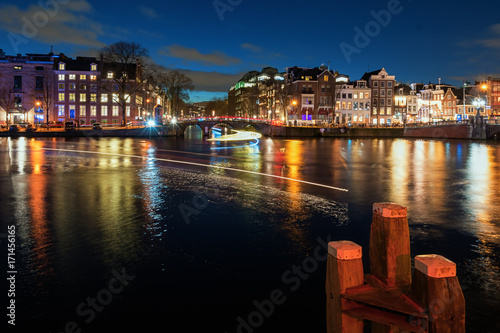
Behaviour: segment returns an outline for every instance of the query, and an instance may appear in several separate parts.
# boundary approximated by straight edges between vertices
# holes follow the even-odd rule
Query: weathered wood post
[[[406,207],[391,203],[375,203],[373,206],[373,217],[371,226],[369,250],[370,268],[370,273],[375,277],[388,286],[395,286],[401,288],[409,287],[411,282],[411,264],[410,247],[409,228],[407,218],[407,211]]]
[[[342,313],[342,309],[346,307],[347,300],[341,299],[341,295],[346,292],[347,288],[363,285],[364,281],[364,276],[362,260],[362,248],[355,243],[348,241],[337,241],[328,243],[327,276],[326,275],[327,316],[327,333],[339,333],[343,332],[350,333],[363,333],[363,321],[349,316]]]
[[[428,317],[428,332],[447,332],[460,333],[465,332],[465,301],[456,273],[456,265],[451,261],[439,255],[432,254],[430,255],[420,255],[415,257],[415,267],[411,289],[411,294],[414,299],[419,302],[425,307]]]

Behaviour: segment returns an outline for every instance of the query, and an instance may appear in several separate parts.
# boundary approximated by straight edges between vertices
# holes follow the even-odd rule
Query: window
[[[101,116],[107,116],[108,114],[108,107],[106,105],[102,105],[104,106],[101,106]]]
[[[14,67],[15,72],[16,71],[21,71],[22,70],[22,66],[16,65]]]
[[[91,75],[90,78],[91,81],[96,81],[97,79],[96,75]]]
[[[322,85],[321,88],[321,92],[324,93],[325,91],[325,85]]]
[[[112,79],[113,77],[113,72],[109,71],[107,74],[107,78],[109,79]]]
[[[65,94],[63,93],[59,93],[58,95],[58,99],[60,102],[64,102],[65,100]]]
[[[65,63],[61,62],[58,64],[58,70],[64,71],[65,69]]]
[[[342,102],[342,110],[346,110],[346,102]]]
[[[80,80],[86,80],[86,75],[80,75]]]
[[[86,116],[86,106],[84,105],[80,105],[80,116]]]
[[[354,93],[353,97],[354,95],[354,99],[357,99],[358,97],[358,93]]]
[[[130,117],[131,109],[131,107],[130,106],[126,106],[126,117]]]
[[[112,108],[112,116],[115,117],[119,116],[119,107],[116,105],[115,104]]]
[[[373,83],[373,87],[378,87],[378,81],[374,81]]]
[[[382,88],[385,88],[385,83],[383,80],[380,84],[381,89]]]
[[[17,89],[22,89],[22,76],[20,76],[16,75],[15,77],[14,75],[14,87],[12,88]]]
[[[367,102],[365,104],[365,110],[369,110],[370,106],[370,104],[371,103]]]
[[[59,83],[58,86],[59,91],[60,90],[64,90],[65,88],[65,84],[63,83]]]
[[[74,93],[70,93],[69,96],[69,102],[74,102],[76,101],[76,97]]]
[[[354,102],[354,107],[353,105],[354,110],[358,110],[358,102]]]
[[[35,69],[37,71],[43,71],[44,69],[44,67],[42,66],[36,66]]]
[[[365,93],[365,98],[368,99],[370,98],[370,93],[368,92]]]
[[[348,93],[348,99],[352,99],[352,93]]]
[[[76,75],[74,74],[70,74],[69,76],[69,80],[76,80]]]
[[[379,113],[380,111],[380,115],[385,115],[385,108],[383,107],[381,107]]]
[[[86,102],[86,95],[85,93],[81,93],[80,96],[80,102]]]
[[[102,94],[101,97],[101,102],[104,103],[108,102],[108,95],[106,94]]]
[[[348,102],[347,104],[347,108],[348,110],[352,110],[352,102]]]
[[[97,71],[97,64],[92,63],[91,66],[91,71]]]
[[[364,104],[365,103],[361,102],[359,104],[359,110],[364,110]]]
[[[75,112],[76,108],[75,105],[70,105],[69,108],[69,118],[74,119],[76,118],[76,110]]]
[[[60,81],[64,81],[65,79],[65,75],[63,74],[59,74],[58,77],[59,82]]]
[[[42,76],[36,76],[35,81],[35,89],[43,89],[44,77]]]
[[[60,117],[64,117],[65,115],[65,106],[63,105],[58,105],[58,116]]]
[[[392,113],[392,108],[391,107],[387,107],[387,115],[391,115]]]
[[[87,85],[85,84],[80,84],[79,87],[80,90],[86,90],[87,89]]]
[[[381,97],[385,97],[385,90],[383,89],[380,90],[380,95]]]
[[[387,106],[391,106],[392,104],[392,99],[387,99]]]
[[[387,90],[387,96],[392,96],[392,90],[388,89],[390,90]]]
[[[377,115],[377,108],[375,107],[373,107],[372,112],[373,115]]]
[[[324,75],[324,81],[327,82],[328,82],[329,77],[327,76],[329,75]]]
[[[373,96],[378,96],[378,90],[376,89],[374,90],[373,91]]]
[[[388,88],[392,88],[392,82],[387,82],[387,86]]]
[[[380,99],[380,106],[385,106],[385,99]]]
[[[113,103],[119,103],[119,98],[118,94],[112,94]]]
[[[90,115],[95,117],[96,115],[96,107],[97,106],[93,105],[91,106],[90,107]]]
[[[92,94],[90,95],[91,99],[90,98],[91,102],[97,102],[97,94]]]
[[[76,84],[74,83],[70,83],[69,86],[70,91],[71,90],[75,90],[76,88]]]

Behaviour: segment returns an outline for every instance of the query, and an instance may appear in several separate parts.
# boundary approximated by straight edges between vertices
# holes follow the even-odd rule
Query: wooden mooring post
[[[370,274],[363,274],[362,247],[350,241],[335,241],[329,243],[328,252],[326,286],[327,333],[365,333],[365,323],[369,322],[372,333],[407,332],[439,333],[450,332],[456,333],[465,332],[465,300],[457,278],[455,264],[444,257],[434,254],[416,256],[413,276],[411,270],[410,243],[406,207],[391,203],[374,203],[373,208],[373,217],[370,233],[369,255],[370,263]]]

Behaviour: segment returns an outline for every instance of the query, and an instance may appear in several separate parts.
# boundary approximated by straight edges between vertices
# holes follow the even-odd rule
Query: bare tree
[[[205,108],[207,112],[214,112],[216,116],[221,116],[228,115],[228,101],[220,98],[214,97],[213,99],[206,104],[206,108]]]
[[[122,117],[122,126],[126,126],[127,122],[126,110],[126,106],[136,102],[134,97],[136,93],[140,91],[142,87],[153,76],[148,74],[142,64],[148,54],[148,50],[137,43],[131,42],[122,41],[103,47],[100,51],[100,56],[104,63],[101,71],[105,71],[102,89],[116,96],[114,102],[120,106]]]
[[[6,77],[0,77],[0,106],[5,112],[6,116],[7,124],[9,124],[8,118],[9,110],[13,108],[14,108],[14,103],[15,101],[13,91],[13,80]]]
[[[194,86],[192,82],[192,79],[187,76],[186,75],[175,70],[167,71],[169,70],[162,70],[157,77],[158,83],[165,92],[167,98],[169,102],[170,110],[171,114],[176,116],[176,118],[179,118],[179,114],[180,106],[184,103],[189,99],[188,91],[194,90]]]

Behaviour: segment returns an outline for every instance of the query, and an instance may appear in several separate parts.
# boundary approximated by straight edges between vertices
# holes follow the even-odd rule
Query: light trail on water
[[[98,152],[82,150],[61,149],[49,148],[41,148],[39,149],[49,151],[68,152],[86,154],[117,156],[133,158],[147,160],[153,160],[165,162],[189,165],[220,169],[230,171],[252,174],[285,180],[292,181],[315,186],[327,188],[339,191],[348,192],[348,190],[343,188],[322,184],[291,178],[258,172],[228,167],[192,162],[168,159],[153,157],[135,155],[114,153]]]

